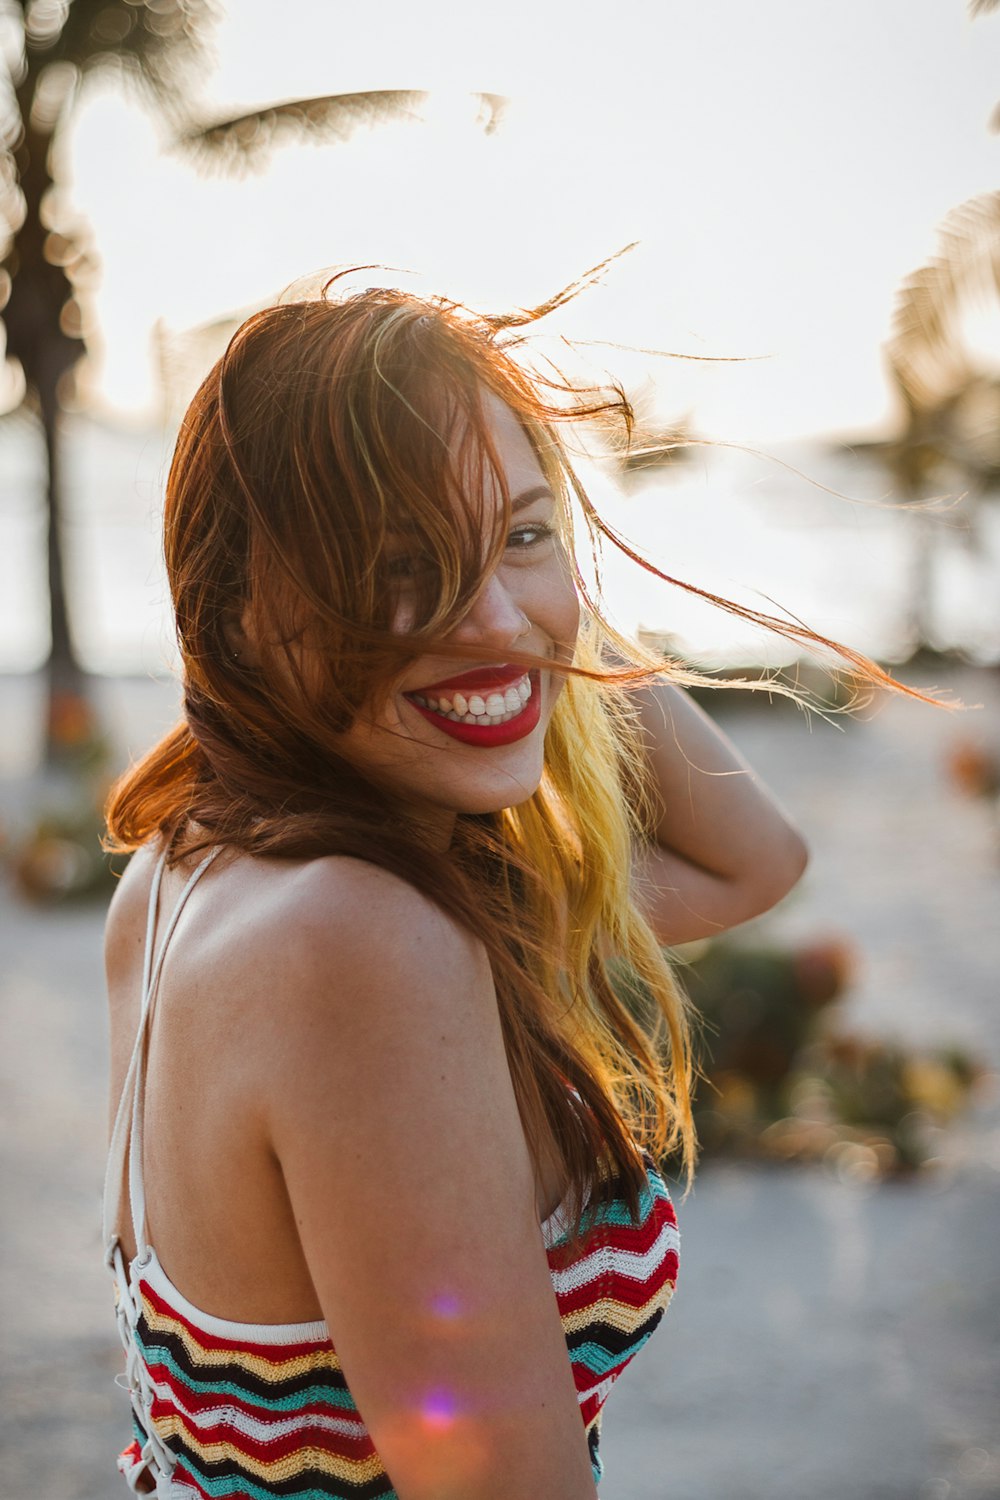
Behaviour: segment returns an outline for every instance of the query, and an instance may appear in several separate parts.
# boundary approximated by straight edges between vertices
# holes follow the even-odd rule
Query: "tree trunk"
[[[46,460],[47,552],[47,570],[49,594],[50,649],[46,665],[47,695],[45,758],[49,764],[71,757],[91,739],[95,726],[86,677],[78,661],[73,643],[67,597],[64,543],[60,416],[56,381],[44,381],[45,389],[37,389]]]
[[[45,669],[48,689],[45,740],[45,763],[74,762],[94,737],[95,725],[85,677],[74,652],[66,598],[60,448],[60,381],[73,368],[83,349],[82,340],[65,331],[61,315],[74,290],[65,269],[49,257],[44,205],[53,185],[50,167],[51,129],[43,132],[33,125],[31,112],[35,83],[30,67],[16,94],[25,130],[15,152],[23,216],[14,233],[5,264],[12,277],[9,297],[3,313],[7,336],[7,354],[20,362],[28,391],[37,401],[44,444],[47,515],[47,561],[51,646]]]

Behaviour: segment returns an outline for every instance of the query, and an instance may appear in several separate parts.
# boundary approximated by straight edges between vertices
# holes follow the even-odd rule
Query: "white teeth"
[[[501,692],[490,692],[485,699],[479,694],[473,694],[468,697],[459,692],[437,698],[415,693],[408,694],[414,702],[450,721],[483,726],[493,726],[505,722],[521,713],[532,694],[530,677],[527,674]]]

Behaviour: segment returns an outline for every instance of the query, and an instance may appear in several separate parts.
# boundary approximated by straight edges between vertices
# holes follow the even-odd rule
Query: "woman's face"
[[[447,843],[457,813],[490,813],[526,800],[536,790],[542,774],[544,737],[562,681],[562,674],[510,664],[509,652],[521,651],[562,664],[572,661],[580,610],[569,561],[557,532],[556,503],[528,437],[510,409],[488,392],[483,397],[495,447],[512,502],[506,549],[466,615],[455,627],[441,652],[412,661],[379,707],[360,711],[338,747],[345,758],[410,806],[417,817]],[[448,654],[449,644],[487,647],[493,659],[481,666]],[[496,482],[484,498],[484,508],[501,506]],[[405,610],[405,550],[397,560],[404,593],[400,611]]]

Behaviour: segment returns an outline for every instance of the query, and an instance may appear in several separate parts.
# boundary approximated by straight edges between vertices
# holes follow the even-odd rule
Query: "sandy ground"
[[[611,1396],[604,1424],[605,1500],[975,1500],[1000,1494],[1000,1108],[989,1090],[942,1140],[939,1166],[917,1180],[875,1186],[842,1180],[826,1170],[709,1164],[680,1212],[683,1242],[680,1287],[664,1325]],[[813,848],[813,864],[797,892],[757,927],[761,936],[849,936],[862,960],[845,1012],[855,1028],[916,1043],[956,1041],[1000,1067],[1000,844],[996,816],[987,803],[960,796],[941,772],[946,749],[959,736],[1000,746],[1000,676],[970,669],[948,674],[947,685],[981,710],[956,717],[897,700],[841,731],[785,708],[729,708],[726,727],[795,813]],[[98,1230],[103,1153],[105,1055],[99,905],[52,913],[29,908],[3,888],[0,892],[0,1111],[3,1119],[0,1299],[3,1333],[0,1500],[108,1500],[120,1492],[112,1460],[127,1436],[126,1398],[113,1382],[119,1364]],[[24,815],[37,728],[37,683],[0,678],[0,808],[9,826]],[[121,750],[138,750],[172,718],[173,690],[163,683],[114,680],[102,684],[103,704]]]

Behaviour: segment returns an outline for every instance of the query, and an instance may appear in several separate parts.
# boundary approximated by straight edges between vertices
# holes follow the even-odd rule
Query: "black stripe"
[[[566,1343],[571,1355],[585,1344],[596,1344],[618,1359],[631,1348],[649,1336],[661,1321],[664,1311],[661,1307],[635,1329],[624,1333],[603,1322],[596,1320],[573,1332],[566,1335]]]
[[[272,1399],[296,1395],[310,1389],[344,1392],[348,1389],[341,1371],[322,1366],[303,1374],[272,1381],[265,1380],[237,1364],[205,1364],[192,1359],[180,1335],[161,1329],[152,1330],[143,1315],[137,1323],[137,1335],[142,1345],[147,1364],[156,1364],[156,1349],[168,1350],[185,1380],[195,1389],[221,1381],[227,1381],[251,1395]]]
[[[313,1500],[317,1495],[331,1500],[395,1500],[395,1493],[388,1477],[383,1470],[382,1476],[355,1485],[348,1483],[318,1469],[308,1468],[285,1480],[263,1481],[236,1462],[224,1461],[206,1463],[189,1453],[178,1440],[172,1439],[169,1445],[195,1480],[211,1480],[234,1479],[244,1482],[250,1480],[269,1494],[289,1500]],[[242,1492],[237,1488],[227,1500],[235,1500]]]

